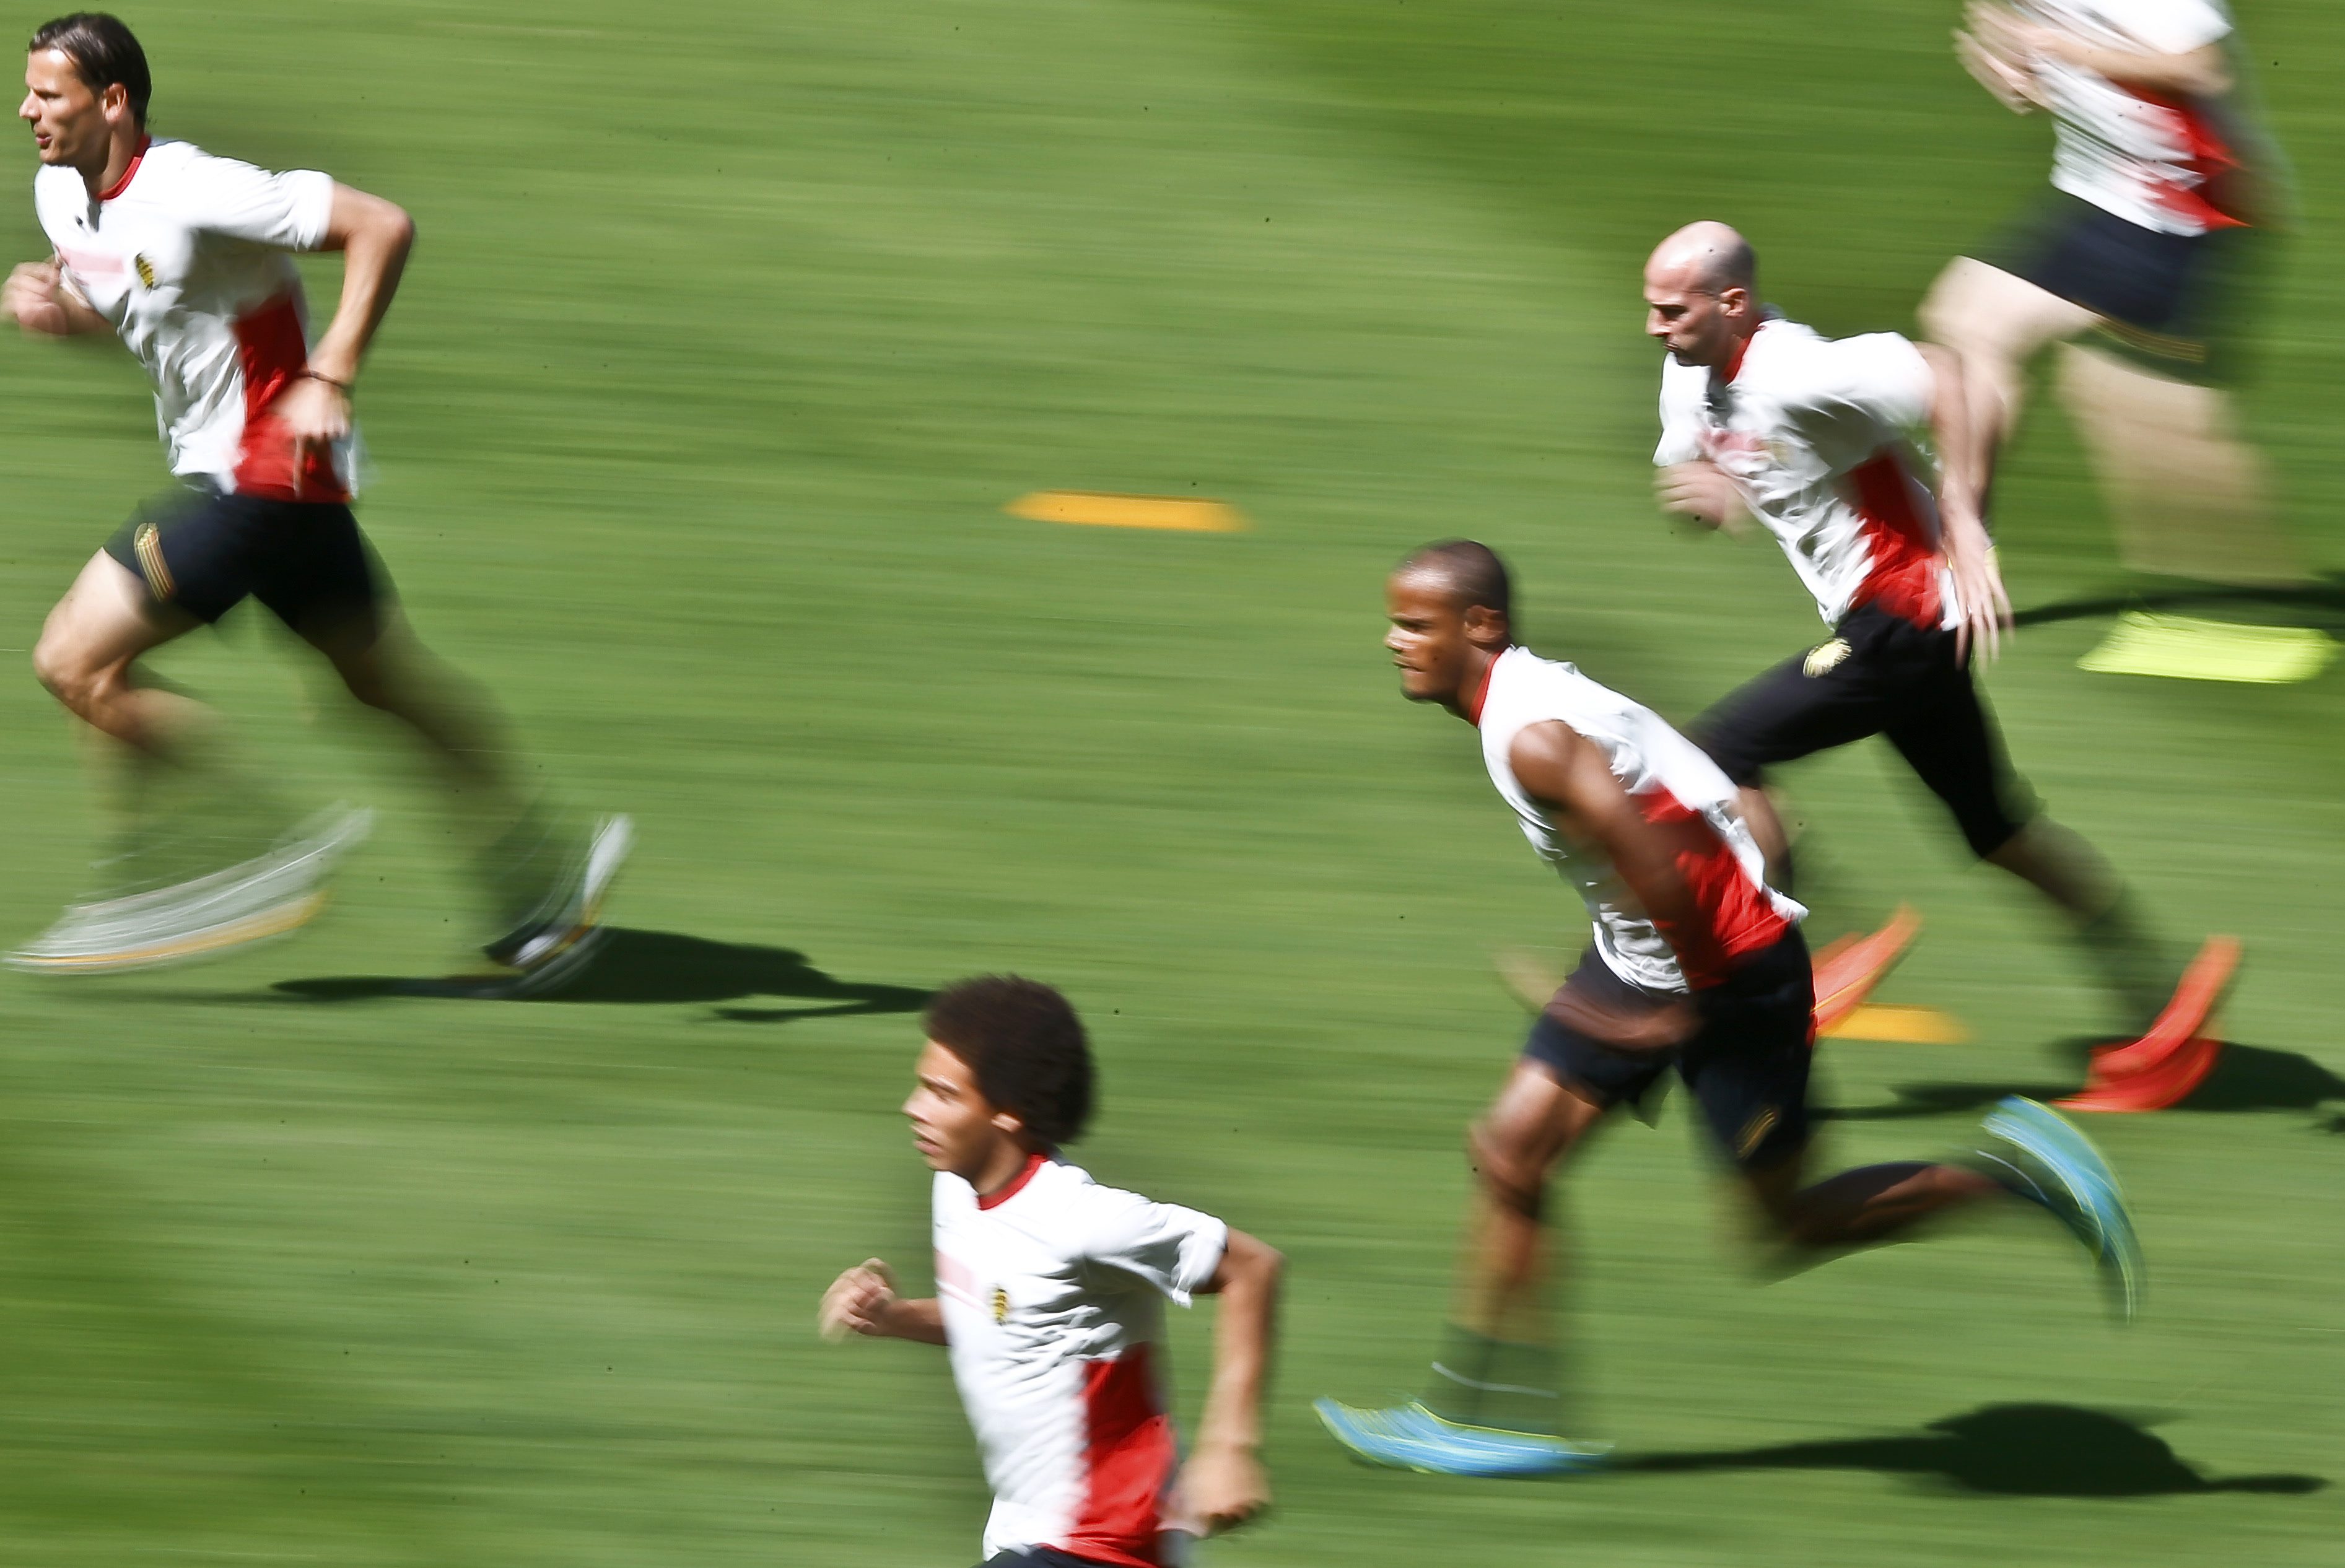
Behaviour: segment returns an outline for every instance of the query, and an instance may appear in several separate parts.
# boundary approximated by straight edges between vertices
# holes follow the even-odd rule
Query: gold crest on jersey
[[[1010,1311],[1010,1300],[1004,1289],[998,1287],[992,1293],[990,1304],[992,1315],[997,1324],[1005,1324]]]
[[[1846,641],[1835,638],[1812,650],[1803,662],[1803,673],[1812,679],[1825,674],[1843,662],[1853,652]]]
[[[133,263],[138,279],[145,288],[151,289],[156,286],[157,276],[153,264],[141,253],[134,255]]]

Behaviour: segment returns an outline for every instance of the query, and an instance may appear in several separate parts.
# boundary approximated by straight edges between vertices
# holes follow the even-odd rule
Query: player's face
[[[85,166],[95,152],[102,165],[108,127],[103,102],[81,76],[71,60],[58,50],[42,50],[29,54],[25,76],[27,93],[18,113],[32,130],[40,161],[46,165]]]
[[[972,1178],[990,1164],[1005,1141],[1016,1140],[1017,1118],[999,1110],[982,1097],[969,1066],[946,1047],[928,1041],[916,1067],[917,1087],[901,1108],[911,1123],[916,1150],[930,1168]]]
[[[1400,572],[1388,580],[1386,590],[1388,629],[1384,642],[1399,672],[1404,695],[1415,702],[1453,700],[1462,688],[1471,647],[1465,616],[1442,584]]]
[[[1680,269],[1649,269],[1645,278],[1644,298],[1648,306],[1647,334],[1663,344],[1678,362],[1691,366],[1717,366],[1725,363],[1731,352],[1732,321],[1720,296],[1699,288]]]

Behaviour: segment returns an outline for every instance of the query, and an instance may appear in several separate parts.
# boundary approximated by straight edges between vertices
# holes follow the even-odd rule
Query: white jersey
[[[1721,371],[1665,359],[1660,400],[1662,432],[1653,460],[1660,467],[1706,458],[1732,478],[1750,510],[1776,539],[1828,624],[1835,624],[1851,610],[1871,602],[1924,627],[1954,623],[1960,617],[1941,548],[1935,498],[1913,432],[1929,420],[1935,376],[1912,342],[1889,332],[1828,340],[1806,326],[1770,316],[1751,337],[1739,360]]]
[[[1162,1300],[1186,1304],[1219,1267],[1228,1230],[1216,1218],[1096,1184],[1082,1168],[1037,1154],[1012,1185],[982,1199],[962,1178],[939,1173],[932,1188],[933,1232],[939,1297],[954,1376],[996,1497],[984,1536],[984,1554],[1046,1545],[1100,1563],[1153,1568],[1168,1561],[1173,1538],[1161,1536],[1178,1453],[1162,1381]]]
[[[2216,183],[2238,161],[2221,104],[2119,84],[2090,69],[2043,56],[2030,63],[2056,124],[2054,187],[2147,229],[2190,237],[2239,223],[2238,217],[2223,210]],[[2220,0],[2029,0],[2028,7],[2046,24],[2096,46],[2136,53],[2186,54],[2229,35],[2233,25]]]
[[[36,212],[72,288],[109,321],[154,381],[159,429],[173,473],[222,491],[301,501],[345,501],[352,489],[350,442],[295,468],[290,439],[268,409],[307,365],[306,320],[302,283],[287,250],[314,250],[327,235],[334,182],[320,171],[273,173],[170,139],[148,142],[117,185],[93,199],[81,175],[67,167],[43,167],[34,181]]]
[[[1762,855],[1735,806],[1736,787],[1710,757],[1651,711],[1589,678],[1569,663],[1548,661],[1518,645],[1508,649],[1493,663],[1474,714],[1489,776],[1537,854],[1579,893],[1591,918],[1596,951],[1618,976],[1650,990],[1680,992],[1722,980],[1736,958],[1772,946],[1807,911],[1764,884]],[[1702,926],[1693,931],[1664,931],[1642,910],[1602,848],[1567,837],[1516,777],[1509,756],[1514,739],[1528,725],[1558,720],[1602,750],[1610,771],[1650,823],[1692,827],[1702,852],[1676,857],[1702,912]]]

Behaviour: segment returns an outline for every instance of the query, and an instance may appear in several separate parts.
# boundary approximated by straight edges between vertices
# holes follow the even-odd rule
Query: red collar
[[[1504,650],[1492,658],[1465,714],[1468,722],[1478,728],[1480,717],[1486,705],[1488,692],[1497,665],[1508,650]]]
[[[993,1193],[978,1195],[978,1208],[981,1210],[990,1210],[1009,1200],[1023,1189],[1048,1161],[1047,1156],[1039,1151],[1030,1154],[1025,1165],[1011,1181]]]
[[[1737,345],[1731,357],[1721,369],[1722,380],[1731,384],[1739,375],[1751,344],[1766,324],[1763,319],[1751,335],[1741,340]]]
[[[101,202],[110,201],[122,195],[137,174],[151,144],[151,137],[142,136],[138,148],[118,179],[96,196],[96,199]]]

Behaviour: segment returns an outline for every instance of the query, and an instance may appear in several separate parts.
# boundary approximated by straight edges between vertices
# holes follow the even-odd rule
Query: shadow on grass
[[[1907,1475],[1981,1494],[2050,1497],[2130,1497],[2226,1492],[2300,1495],[2324,1490],[2329,1482],[2310,1475],[2278,1474],[2208,1479],[2137,1421],[2102,1411],[2060,1404],[1995,1405],[1930,1423],[1921,1433],[1782,1445],[1744,1450],[1633,1455],[1614,1462],[1614,1472],[1644,1473],[1757,1470],[1862,1470]]]
[[[2173,1110],[2219,1113],[2288,1109],[2318,1110],[2331,1101],[2345,1101],[2345,1080],[2308,1057],[2297,1053],[2230,1044],[2206,1081]],[[2012,1093],[2047,1101],[2076,1092],[2080,1077],[2059,1084],[1925,1083],[1896,1086],[1897,1103],[1835,1108],[1821,1114],[1832,1119],[1861,1121],[1944,1115],[1980,1109]],[[2062,1043],[2082,1060],[2085,1050],[2106,1041],[2072,1040]]]
[[[720,1003],[766,997],[788,998],[815,1006],[783,1007],[719,1007],[717,1017],[743,1022],[782,1022],[812,1017],[918,1012],[932,994],[919,987],[837,980],[811,964],[804,954],[792,949],[716,941],[678,934],[612,927],[588,969],[542,1001],[557,1004],[668,1004]],[[345,976],[282,981],[271,989],[283,997],[320,1004],[462,994],[462,986],[446,980],[401,976]]]
[[[2345,615],[2345,577],[2331,573],[2323,582],[2296,587],[2252,588],[2187,583],[2168,589],[2063,602],[2020,610],[2014,617],[2015,625],[2023,627],[2065,621],[2114,615],[2129,610],[2176,611],[2241,605],[2276,606],[2314,612],[2312,619],[2333,624]]]

